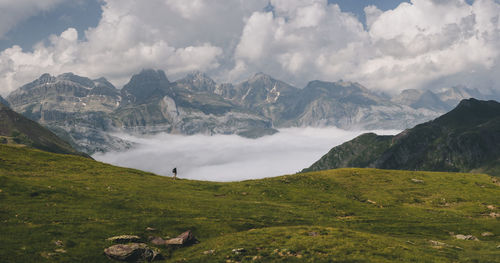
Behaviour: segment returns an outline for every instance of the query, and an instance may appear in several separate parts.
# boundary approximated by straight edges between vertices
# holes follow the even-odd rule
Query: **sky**
[[[500,70],[500,0],[413,0],[409,1],[341,0],[255,0],[251,1],[235,0],[147,0],[0,0],[0,95],[5,95],[45,73],[56,75],[69,72],[92,78],[105,77],[120,88],[136,73],[145,68],[163,69],[172,81],[194,71],[203,71],[219,82],[239,82],[258,72],[264,72],[300,88],[309,81],[317,79],[328,81],[346,80],[358,82],[371,89],[394,93],[408,88],[439,90],[446,87],[462,85],[483,90],[499,90]]]
[[[347,131],[332,127],[328,128],[293,128],[283,129],[271,136],[266,136],[256,139],[249,139],[234,135],[195,135],[189,136],[166,134],[166,133],[148,136],[135,137],[131,135],[118,135],[122,138],[137,143],[132,149],[121,152],[110,152],[92,155],[94,159],[115,165],[143,170],[166,176],[172,176],[172,168],[177,168],[179,178],[222,182],[264,178],[296,173],[308,167],[329,151],[333,147],[364,133],[364,131]],[[396,134],[397,131],[387,130],[385,131],[373,131],[379,134]]]

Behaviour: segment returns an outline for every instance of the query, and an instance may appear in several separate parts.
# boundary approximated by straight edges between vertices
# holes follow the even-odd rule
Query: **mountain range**
[[[24,85],[7,96],[6,100],[14,110],[47,127],[60,136],[69,140],[74,147],[87,153],[126,149],[132,144],[113,135],[120,132],[146,134],[161,132],[181,134],[236,134],[246,137],[254,138],[275,133],[279,128],[312,126],[317,127],[334,126],[344,129],[405,129],[438,116],[450,109],[461,99],[473,96],[480,98],[486,97],[478,91],[461,87],[455,87],[436,94],[430,91],[408,90],[393,98],[369,90],[358,83],[342,81],[333,82],[311,81],[304,88],[300,89],[262,73],[258,73],[247,80],[237,84],[225,83],[218,84],[204,73],[194,72],[179,80],[171,82],[162,70],[146,69],[132,76],[128,83],[120,90],[104,78],[92,79],[67,73],[56,76],[44,74],[32,82]]]
[[[484,101],[473,99],[461,100],[455,109],[431,121],[418,125],[411,129],[406,130],[394,136],[381,136],[371,133],[364,134],[352,140],[332,149],[318,161],[303,171],[313,171],[349,167],[366,167],[388,169],[463,172],[484,172],[500,176],[500,103],[493,101]]]

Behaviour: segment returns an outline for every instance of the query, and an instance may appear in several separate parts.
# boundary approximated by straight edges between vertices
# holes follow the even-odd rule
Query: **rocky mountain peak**
[[[340,96],[344,95],[348,93],[359,92],[368,92],[368,90],[362,86],[356,83],[341,81],[335,82],[331,82],[315,80],[308,83],[304,89],[304,90],[319,91],[330,93],[338,94]]]
[[[103,77],[96,79],[93,80],[96,87],[103,86],[109,88],[116,89],[116,87],[105,78]]]
[[[58,78],[55,79],[59,80],[63,80],[68,81],[79,84],[85,87],[89,88],[93,88],[94,86],[94,82],[90,79],[86,77],[82,77],[74,74],[70,72],[66,73],[64,73],[56,77]]]
[[[487,120],[500,117],[500,103],[491,100],[487,101],[478,100],[473,98],[461,100],[459,104],[451,111],[443,115],[435,120],[434,122],[449,126],[460,127],[473,125],[484,122]]]
[[[101,78],[93,80],[95,87],[91,90],[90,94],[95,95],[115,96],[119,96],[120,94],[119,90],[111,83],[110,83],[106,78],[102,77]]]
[[[147,69],[143,69],[140,73],[133,75],[129,83],[146,82],[169,83],[170,83],[164,71],[162,70]]]
[[[56,77],[49,75],[51,74],[45,73],[44,73],[37,79],[29,83],[22,86],[19,90],[15,91],[14,92],[14,93],[18,93],[20,92],[29,90],[36,86],[45,84],[52,83],[56,82]]]
[[[198,71],[196,71],[189,74],[184,78],[178,81],[177,80],[177,84],[189,90],[196,91],[203,91],[214,92],[214,91],[216,87],[216,82],[207,75],[205,73]]]
[[[257,72],[259,73],[255,73],[249,80],[250,81],[269,81],[274,80],[271,76],[266,74],[262,72]]]
[[[35,81],[39,84],[43,84],[53,82],[55,81],[55,77],[50,75],[49,73],[45,73],[43,74],[36,80]]]
[[[131,79],[122,89],[122,94],[127,97],[130,101],[141,102],[146,99],[150,97],[155,91],[161,91],[169,89],[171,83],[170,83],[165,74],[164,70],[144,69],[138,74],[133,75]]]

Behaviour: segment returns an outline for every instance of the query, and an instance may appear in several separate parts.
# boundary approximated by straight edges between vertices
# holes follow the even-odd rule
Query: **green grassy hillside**
[[[500,103],[493,101],[484,101],[472,99],[462,100],[456,108],[434,120],[418,125],[413,128],[406,130],[395,136],[377,136],[373,134],[364,134],[348,142],[333,148],[319,160],[302,171],[315,171],[348,167],[375,168],[387,169],[410,170],[456,172],[480,172],[500,177]]]
[[[152,235],[173,237],[190,228],[201,243],[179,249],[161,248],[167,262],[442,262],[500,262],[500,220],[494,216],[500,213],[500,186],[495,178],[480,174],[458,174],[365,169],[342,169],[283,176],[274,178],[230,183],[218,183],[173,179],[135,170],[116,167],[77,156],[54,154],[32,149],[0,145],[0,262],[109,262],[102,250],[110,245],[106,238],[121,234]],[[451,233],[477,236],[479,241],[457,240]],[[245,248],[245,252],[237,255],[231,251],[236,248]],[[155,228],[158,232],[146,232],[147,227]],[[481,236],[486,232],[491,232],[490,236]]]
[[[0,143],[7,144],[7,143],[24,145],[51,152],[58,153],[79,155],[89,157],[89,156],[76,150],[68,143],[47,129],[36,122],[29,119],[15,112],[8,107],[0,103]]]

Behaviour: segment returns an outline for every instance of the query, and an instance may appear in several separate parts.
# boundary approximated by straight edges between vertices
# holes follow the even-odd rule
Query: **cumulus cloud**
[[[0,39],[2,39],[7,32],[11,30],[14,26],[30,17],[35,15],[42,11],[46,11],[52,8],[65,0],[20,0],[13,1],[7,0],[0,0],[0,9],[2,14],[0,17]]]
[[[492,0],[479,0],[470,5],[462,0],[439,1],[421,0],[414,0],[410,3],[403,3],[393,10],[383,12],[375,6],[365,7],[367,29],[352,15],[341,12],[338,6],[329,4],[321,0],[299,1],[287,1],[278,0],[270,2],[275,6],[275,13],[255,12],[248,21],[242,34],[235,56],[237,62],[232,74],[238,75],[242,72],[260,70],[269,71],[300,84],[312,79],[325,79],[329,80],[346,79],[363,83],[368,87],[382,89],[389,92],[409,88],[420,88],[440,79],[451,78],[460,81],[456,76],[469,75],[473,72],[488,72],[489,79],[498,79],[498,72],[492,71],[498,63],[500,32],[498,12],[500,4]],[[481,86],[488,82],[483,81],[472,84]]]
[[[82,33],[70,28],[58,35],[50,35],[48,43],[43,41],[37,44],[32,52],[24,51],[17,45],[0,52],[0,83],[4,84],[0,93],[5,95],[14,89],[46,72],[57,74],[70,71],[84,76],[95,77],[105,76],[119,86],[125,83],[131,75],[145,68],[160,68],[165,70],[170,77],[178,77],[193,70],[210,71],[219,68],[224,60],[222,56],[224,50],[234,49],[235,43],[232,39],[237,39],[244,25],[244,17],[265,5],[265,0],[239,2],[228,0],[214,2],[206,0],[189,1],[157,0],[145,1],[123,0],[104,0],[102,17],[97,26]],[[84,34],[83,42],[77,39],[78,34]],[[220,16],[223,11],[226,15]]]
[[[220,135],[212,136],[200,135],[188,136],[165,134],[160,134],[145,138],[140,138],[127,135],[120,135],[125,139],[137,142],[138,146],[125,152],[113,152],[93,155],[95,159],[116,165],[144,170],[171,177],[172,168],[177,167],[179,178],[214,181],[235,181],[276,176],[298,172],[304,168],[308,167],[335,146],[364,132],[358,131],[346,131],[335,128],[292,128],[282,130],[277,134],[256,139],[248,139],[233,135]],[[375,131],[381,134],[394,134],[398,131]]]
[[[339,79],[357,81],[370,88],[393,92],[409,88],[427,88],[432,86],[465,84],[480,88],[495,88],[500,79],[499,63],[500,41],[500,3],[495,0],[477,0],[471,5],[462,0],[435,1],[429,0],[413,0],[409,3],[403,2],[396,9],[383,11],[374,6],[365,7],[366,25],[362,24],[353,14],[342,12],[337,4],[329,4],[327,0],[266,0],[244,1],[222,0],[218,1],[200,0],[191,1],[163,0],[138,1],[134,0],[104,0],[102,18],[98,25],[81,33],[71,28],[36,45],[31,53],[14,46],[0,52],[0,94],[5,94],[45,72],[56,74],[69,71],[91,77],[105,76],[119,86],[127,81],[131,74],[148,67],[165,69],[170,78],[177,78],[190,71],[201,70],[221,81],[237,81],[261,71],[301,87],[310,80],[317,79],[335,81]],[[40,2],[57,3],[53,0]]]
[[[301,85],[312,79],[340,79],[357,68],[356,56],[355,52],[363,51],[362,44],[367,41],[368,34],[354,15],[341,12],[339,6],[328,4],[326,0],[296,1],[274,1],[270,1],[276,12],[254,12],[246,24],[236,50],[235,57],[237,67],[231,72],[231,76],[254,71],[264,71]]]

